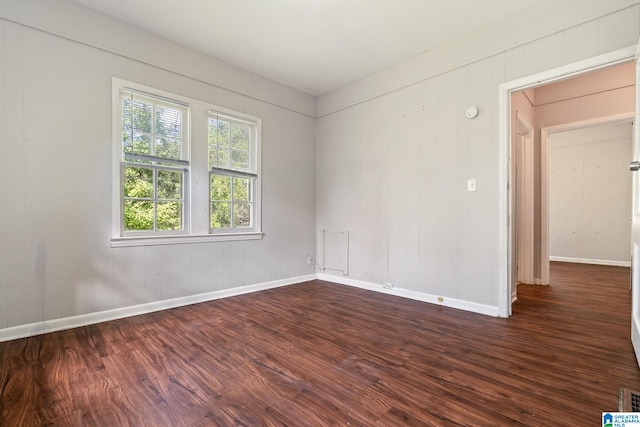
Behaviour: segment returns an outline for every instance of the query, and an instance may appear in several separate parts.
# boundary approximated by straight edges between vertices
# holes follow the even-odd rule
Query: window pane
[[[125,96],[123,99],[123,111],[122,124],[124,130],[132,131],[132,130],[151,133],[152,127],[151,129],[152,108],[150,103],[149,103],[134,99],[130,96]]]
[[[224,202],[212,202],[211,205],[211,228],[227,228],[231,226],[231,220],[230,203]]]
[[[218,164],[214,165],[222,168],[226,168],[229,167],[230,163],[230,156],[228,148],[223,147],[217,149],[217,163]]]
[[[125,167],[124,192],[124,197],[137,198],[153,198],[153,170],[148,168],[136,167],[129,167]]]
[[[215,175],[211,175],[211,184],[210,188],[211,198],[212,201],[231,201],[231,177]]]
[[[153,201],[127,200],[124,203],[124,227],[126,231],[146,231],[154,229],[153,206]]]
[[[175,138],[181,138],[182,134],[181,126],[182,124],[181,113],[179,110],[162,106],[156,106],[156,133],[159,135]]]
[[[249,165],[248,164],[248,154],[246,151],[242,151],[232,150],[232,168],[237,169],[243,170],[247,170]]]
[[[157,207],[157,224],[158,230],[178,230],[182,229],[182,203],[178,202],[158,202]]]
[[[231,126],[231,148],[236,150],[240,150],[249,151],[249,142],[250,130],[248,126],[234,123]]]
[[[130,132],[133,128],[132,104],[132,100],[126,97],[122,97],[122,124],[123,130]]]
[[[221,120],[215,117],[209,117],[209,167],[228,167],[229,163],[229,123]]]
[[[216,146],[212,147],[210,144],[209,151],[209,168],[216,166],[218,166],[218,150]]]
[[[222,147],[229,147],[229,123],[225,121],[219,120],[214,120],[215,134],[215,144]]]
[[[180,140],[165,138],[156,138],[156,151],[155,156],[171,159],[181,159],[181,142]]]
[[[251,216],[250,203],[234,203],[234,227],[251,227]]]
[[[126,153],[132,153],[133,151],[133,143],[131,133],[130,131],[124,131],[122,135],[122,139],[123,151]]]
[[[127,147],[125,147],[125,153],[132,152],[138,154],[151,154],[151,136],[152,135],[138,132],[133,132],[133,138],[131,151],[127,151]]]
[[[241,178],[233,177],[234,191],[234,201],[250,201],[251,199],[250,187],[251,179],[247,178]]]
[[[183,195],[182,186],[183,172],[179,171],[157,170],[158,178],[157,199],[166,199],[181,200]]]
[[[223,148],[223,150],[216,145],[209,145],[209,168],[214,167],[223,167],[228,165],[228,150]]]
[[[131,112],[131,121],[133,125],[133,130],[141,132],[150,133],[152,132],[152,104],[138,100],[132,99],[134,100],[130,100]]]

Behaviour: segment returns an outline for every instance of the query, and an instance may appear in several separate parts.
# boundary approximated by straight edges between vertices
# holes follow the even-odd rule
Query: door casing
[[[534,222],[534,148],[533,126],[518,116],[517,123],[515,147],[516,155],[512,161],[516,161],[514,176],[516,181],[513,186],[515,204],[514,218],[515,226],[514,232],[516,235],[514,244],[516,279],[515,290],[518,283],[527,284],[534,284],[534,243],[535,239]],[[512,291],[512,302],[515,297]]]
[[[513,191],[509,184],[509,180],[513,173],[510,159],[511,151],[511,94],[514,92],[547,84],[635,59],[636,46],[631,46],[553,69],[508,82],[499,85],[499,121],[498,125],[499,161],[499,224],[498,228],[499,240],[499,317],[509,317],[512,313],[512,297],[514,258],[513,240],[515,231],[513,205],[512,201]],[[639,318],[637,340],[640,347],[640,318]]]
[[[633,172],[632,189],[633,194],[632,199],[632,222],[631,237],[632,243],[631,266],[631,290],[632,294],[631,299],[632,310],[631,317],[631,339],[638,364],[640,365],[640,171]],[[633,160],[636,161],[640,160],[640,127],[638,123],[640,115],[640,42],[636,45],[635,58],[635,72],[636,80],[635,91],[635,104],[636,106],[634,118],[633,145]]]

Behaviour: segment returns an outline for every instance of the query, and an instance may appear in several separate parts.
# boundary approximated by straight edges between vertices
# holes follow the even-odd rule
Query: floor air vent
[[[629,390],[625,388],[621,388],[619,392],[619,404],[618,410],[621,412],[640,412],[640,392]]]

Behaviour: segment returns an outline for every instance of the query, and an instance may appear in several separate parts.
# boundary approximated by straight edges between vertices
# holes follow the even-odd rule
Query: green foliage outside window
[[[251,227],[251,191],[252,179],[217,175],[211,175],[211,228],[247,227]]]
[[[182,172],[159,169],[154,173],[154,169],[146,167],[135,167],[125,166],[124,199],[124,222],[126,231],[154,231],[154,214],[156,218],[156,230],[180,230],[182,226]],[[154,198],[154,185],[157,189],[157,193]]]

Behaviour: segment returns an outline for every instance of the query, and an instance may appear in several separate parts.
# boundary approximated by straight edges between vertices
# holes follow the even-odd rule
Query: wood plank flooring
[[[620,386],[640,391],[640,372],[630,342],[630,316],[629,269],[553,263],[550,287],[521,286],[512,319],[499,319],[319,281],[311,282],[0,344],[0,426],[136,426],[283,425],[444,426],[547,425],[600,426],[601,411],[617,410],[617,393]]]

